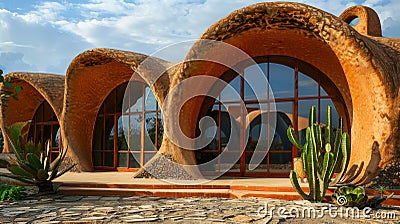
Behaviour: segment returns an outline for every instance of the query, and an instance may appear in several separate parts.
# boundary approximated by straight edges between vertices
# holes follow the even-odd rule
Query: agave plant
[[[23,131],[30,122],[21,122],[15,124],[8,128],[11,138],[7,135],[10,146],[15,155],[16,159],[10,159],[10,161],[7,165],[7,169],[12,173],[0,173],[0,176],[2,176],[17,180],[25,183],[35,185],[39,188],[39,192],[53,192],[53,180],[71,170],[76,164],[70,166],[62,171],[59,171],[60,166],[66,155],[68,147],[64,151],[64,148],[61,144],[60,148],[60,152],[57,158],[51,163],[50,160],[50,144],[49,140],[46,144],[45,150],[43,150],[40,144],[35,146],[33,142],[25,140],[27,132]]]
[[[334,203],[340,206],[349,207],[363,207],[366,205],[368,198],[364,189],[365,188],[355,186],[353,185],[345,185],[347,186],[342,186],[337,188],[334,192],[332,196],[332,199]]]
[[[334,192],[332,196],[333,202],[339,206],[350,207],[357,207],[362,208],[368,206],[372,208],[375,208],[380,206],[382,202],[393,197],[394,193],[392,193],[389,195],[384,195],[383,189],[379,190],[380,196],[375,196],[368,200],[368,197],[366,193],[364,188],[353,185],[346,185],[337,188]]]
[[[336,185],[340,180],[347,167],[348,157],[350,153],[350,146],[349,135],[343,131],[343,123],[341,118],[339,121],[339,126],[335,133],[332,124],[332,111],[331,106],[327,106],[326,124],[324,127],[316,122],[316,113],[315,106],[310,107],[309,122],[309,126],[306,130],[306,141],[303,146],[295,134],[295,131],[292,127],[288,128],[287,133],[289,139],[298,149],[302,151],[301,156],[304,170],[307,176],[310,191],[308,195],[302,190],[298,182],[297,177],[298,176],[293,169],[290,173],[290,178],[292,185],[300,195],[304,199],[314,202],[319,202],[323,201],[328,187]],[[334,174],[339,168],[339,172],[334,179]]]

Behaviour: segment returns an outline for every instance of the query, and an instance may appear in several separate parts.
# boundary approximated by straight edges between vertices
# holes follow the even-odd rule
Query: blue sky
[[[17,71],[28,71],[64,74],[71,60],[78,54],[86,50],[97,47],[108,47],[149,54],[161,48],[177,42],[195,39],[211,25],[234,10],[261,1],[247,0],[126,0],[91,0],[87,1],[69,0],[48,1],[30,0],[0,0],[0,68],[7,73]],[[384,35],[388,37],[400,37],[400,0],[355,0],[351,1],[335,0],[302,0],[301,2],[317,7],[338,16],[345,9],[352,5],[361,4],[369,6],[376,10],[381,19]]]

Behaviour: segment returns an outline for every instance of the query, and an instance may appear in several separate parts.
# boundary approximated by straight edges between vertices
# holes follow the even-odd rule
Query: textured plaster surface
[[[199,38],[221,41],[235,46],[260,62],[270,55],[290,57],[305,62],[323,73],[322,82],[332,82],[336,88],[326,88],[329,94],[340,94],[347,108],[337,105],[339,112],[348,114],[351,127],[352,150],[346,179],[355,183],[367,182],[389,163],[399,148],[400,104],[400,63],[400,39],[382,38],[379,18],[372,9],[360,6],[349,8],[338,17],[305,4],[281,3],[260,3],[243,8],[233,12],[207,29]],[[3,112],[2,123],[32,117],[39,102],[45,98],[54,108],[63,128],[63,137],[69,145],[71,157],[79,164],[81,170],[92,170],[92,142],[94,125],[99,108],[109,93],[120,84],[129,81],[134,71],[138,71],[143,79],[152,89],[161,107],[163,107],[164,99],[171,89],[187,78],[203,75],[208,75],[221,78],[228,82],[233,78],[227,68],[218,64],[204,61],[189,61],[197,58],[212,57],[216,59],[229,61],[231,56],[214,44],[199,41],[194,44],[186,57],[188,61],[181,64],[174,64],[137,53],[107,49],[95,49],[84,52],[74,59],[68,69],[65,82],[65,95],[52,98],[52,94],[64,89],[62,85],[44,89],[34,83],[42,83],[47,77],[31,81],[21,78],[20,83],[29,83],[20,99],[27,102],[26,108],[9,108],[10,111],[20,111],[18,115],[8,115],[6,120]],[[204,107],[212,101],[203,97],[197,97],[185,104],[178,116],[182,130],[189,137],[195,137],[198,120],[204,113]],[[194,152],[178,147],[165,136],[158,155],[144,166],[152,167],[162,155],[167,155],[177,162],[183,164],[196,164]],[[166,130],[177,123],[170,122],[172,116],[176,116],[176,112],[163,113]],[[177,100],[186,93],[195,90],[182,88],[174,96]],[[361,21],[353,28],[347,23],[358,17]],[[151,61],[144,66],[138,66],[147,59]],[[196,170],[188,170],[190,174],[197,175]],[[64,98],[63,105],[58,104],[60,99]],[[138,175],[145,175],[145,171],[141,170]],[[161,176],[168,177],[168,170]]]

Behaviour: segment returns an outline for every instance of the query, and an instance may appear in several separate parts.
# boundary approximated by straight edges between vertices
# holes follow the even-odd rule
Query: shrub
[[[7,200],[12,201],[21,199],[22,197],[26,195],[25,190],[25,188],[21,186],[14,186],[4,185],[0,184],[0,200],[2,201]]]

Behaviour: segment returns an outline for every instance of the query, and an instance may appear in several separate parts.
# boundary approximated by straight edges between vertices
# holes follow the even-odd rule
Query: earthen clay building
[[[298,151],[288,142],[285,131],[288,126],[293,126],[301,136],[307,124],[308,109],[312,104],[317,106],[319,121],[324,123],[327,104],[333,106],[335,122],[343,116],[345,129],[350,132],[352,147],[347,179],[354,182],[367,182],[389,163],[400,146],[400,40],[382,37],[381,26],[378,15],[370,8],[357,5],[346,10],[338,17],[308,5],[293,3],[260,3],[234,11],[207,29],[189,51],[185,62],[174,63],[132,52],[110,49],[94,49],[83,52],[71,61],[65,76],[48,74],[18,73],[7,74],[14,82],[24,87],[18,101],[11,100],[7,109],[2,108],[1,128],[19,121],[33,120],[29,132],[29,137],[39,143],[51,138],[53,157],[57,155],[59,140],[68,147],[70,159],[78,164],[81,171],[106,170],[135,171],[140,176],[150,175],[154,172],[160,177],[192,178],[199,174],[198,170],[166,167],[165,158],[169,158],[180,164],[187,165],[204,163],[215,159],[225,150],[228,141],[234,141],[237,147],[243,146],[245,150],[235,161],[216,160],[212,165],[200,170],[203,175],[219,172],[228,166],[228,171],[223,175],[242,176],[287,177],[292,165],[292,158],[298,156]],[[212,76],[232,85],[246,109],[247,120],[230,115],[240,103],[230,99],[227,90],[218,87],[219,94],[216,99],[204,96],[193,97],[179,111],[165,110],[165,98],[173,89],[185,80],[198,76]],[[179,122],[179,127],[187,137],[192,138],[200,135],[199,120],[205,116],[213,118],[215,122],[214,132],[202,129],[209,143],[198,150],[186,149],[170,139],[164,132]],[[195,58],[211,58],[226,61],[238,55],[229,54],[213,42],[202,42],[203,39],[220,41],[241,50],[258,64],[249,66],[245,60],[234,62],[235,69],[207,60],[189,60]],[[245,78],[258,78],[252,72],[257,66],[272,87],[275,109],[270,111],[271,98],[268,94],[258,91],[264,87],[250,88]],[[262,113],[276,118],[275,134],[263,139],[259,131]],[[271,145],[267,155],[256,169],[249,169],[250,158],[257,153],[254,147],[258,144]],[[189,91],[197,92],[196,88],[213,90],[214,83],[205,81],[192,89],[179,88],[172,96],[176,101]],[[247,140],[242,136],[232,137],[230,131],[244,129],[249,130]],[[143,61],[150,61],[152,65],[136,71]],[[4,153],[10,152],[6,143]],[[155,73],[161,71],[159,78]]]

